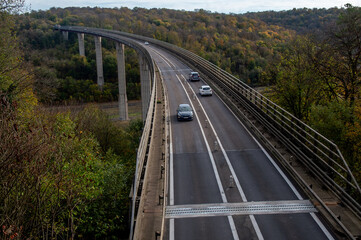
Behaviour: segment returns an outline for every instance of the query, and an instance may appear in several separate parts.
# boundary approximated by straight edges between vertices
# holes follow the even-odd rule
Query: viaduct
[[[314,218],[321,230],[324,239],[361,239],[361,189],[337,146],[305,124],[271,101],[233,76],[195,54],[170,44],[153,39],[117,31],[83,27],[56,25],[53,30],[61,31],[66,40],[70,31],[78,35],[79,55],[85,55],[84,44],[84,33],[94,36],[97,70],[97,83],[101,89],[104,84],[102,60],[101,38],[115,40],[117,60],[119,88],[119,110],[120,120],[128,120],[128,114],[125,75],[124,45],[135,49],[139,57],[142,105],[142,116],[145,124],[142,138],[138,149],[136,170],[131,197],[132,206],[130,239],[187,239],[198,238],[200,233],[203,239],[277,239],[284,238],[307,239],[311,236],[318,236],[313,227],[306,231],[308,224],[305,220],[294,220],[301,216]],[[247,175],[250,179],[261,171],[258,167],[253,174],[248,174],[252,169],[242,172],[246,166],[237,170],[234,166],[239,163],[227,158],[236,150],[227,150],[221,143],[221,138],[215,133],[213,125],[202,105],[209,105],[209,112],[218,105],[218,98],[226,106],[224,112],[230,112],[253,137],[259,145],[237,151],[240,155],[247,153],[254,165],[262,156],[252,154],[264,152],[267,158],[275,160],[280,167],[276,167],[285,180],[289,176],[297,187],[293,189],[297,196],[295,200],[288,201],[252,200],[254,189],[259,188],[260,192],[256,196],[261,195],[272,187],[279,189],[280,185],[256,186],[254,181],[248,191],[247,186],[243,185],[245,191],[241,188],[243,176]],[[174,121],[169,109],[174,109],[173,98],[187,99],[194,108],[199,127],[195,125],[192,129],[201,129],[214,170],[222,198],[214,200],[214,189],[210,189],[213,194],[205,192],[201,194],[190,192],[186,183],[192,187],[191,175],[180,176],[176,167],[192,171],[187,164],[193,164],[196,169],[196,161],[202,160],[204,156],[197,153],[183,153],[178,149],[192,149],[198,142],[192,142],[198,131],[185,134],[183,140],[184,145],[175,146],[178,140],[171,136],[174,131],[180,135],[184,134],[184,127]],[[211,86],[218,97],[208,101],[199,100],[194,91],[197,87],[188,83],[185,74],[191,70],[200,72],[203,82]],[[283,214],[293,216],[287,220],[290,225],[278,225],[276,218],[269,222],[265,216]],[[181,85],[186,94],[175,96],[179,91],[170,92]],[[188,197],[192,199],[203,199],[200,204],[188,204]],[[223,224],[230,225],[230,230],[222,230],[221,236],[217,230]],[[207,167],[208,160],[201,165],[200,171]],[[212,185],[213,180],[209,178],[204,185]],[[167,81],[168,95],[164,89],[164,81]],[[158,99],[162,99],[162,107],[157,106]],[[221,133],[226,136],[233,134],[232,130],[227,133]],[[234,193],[234,189],[238,189],[241,196]],[[221,167],[228,164],[230,170]],[[317,220],[316,211],[322,220]],[[193,138],[187,138],[188,134],[193,134]],[[146,203],[150,198],[154,203]],[[194,162],[188,160],[195,156]],[[244,183],[251,180],[243,178]],[[238,141],[245,139],[246,134]],[[199,183],[205,179],[199,178]],[[265,170],[265,174],[272,170]],[[269,181],[262,184],[267,185]]]

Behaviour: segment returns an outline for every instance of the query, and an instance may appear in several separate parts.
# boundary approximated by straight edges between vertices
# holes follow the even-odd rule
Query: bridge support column
[[[64,40],[68,40],[68,31],[62,31],[62,33]]]
[[[77,36],[78,36],[79,52],[80,56],[85,56],[85,52],[84,41],[84,33],[78,33]]]
[[[128,120],[128,106],[126,90],[126,77],[125,70],[124,49],[124,44],[122,44],[118,42],[116,42],[117,63],[118,77],[119,100],[119,106],[120,120]]]
[[[149,67],[146,60],[142,54],[139,54],[139,62],[140,74],[141,88],[142,108],[142,116],[144,122],[146,119],[147,112],[151,94],[151,79]]]
[[[95,41],[96,55],[97,75],[97,84],[102,91],[104,83],[103,69],[102,52],[101,41],[101,37],[97,36],[94,37]]]

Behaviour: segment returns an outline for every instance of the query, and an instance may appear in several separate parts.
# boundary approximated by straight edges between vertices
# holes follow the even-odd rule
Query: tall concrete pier
[[[68,40],[68,31],[62,31],[62,33],[64,40]]]
[[[124,44],[117,42],[116,45],[117,60],[118,78],[119,98],[119,110],[120,120],[128,120],[128,106],[126,90],[126,79],[125,70],[124,49]]]
[[[84,41],[84,33],[78,33],[77,36],[78,36],[79,52],[80,56],[85,56],[85,52]]]
[[[103,65],[102,54],[101,37],[97,36],[94,37],[95,43],[96,56],[97,74],[97,83],[100,89],[102,90],[104,85]]]

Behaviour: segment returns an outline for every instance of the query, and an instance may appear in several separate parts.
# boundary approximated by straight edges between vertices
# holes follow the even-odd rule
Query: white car
[[[149,45],[149,41],[148,43],[147,41],[143,44],[148,45]]]
[[[204,85],[200,87],[199,92],[201,96],[203,96],[207,95],[212,96],[212,88],[211,90],[210,86],[206,85]]]

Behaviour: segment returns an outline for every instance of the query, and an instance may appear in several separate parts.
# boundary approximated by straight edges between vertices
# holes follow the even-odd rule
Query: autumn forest
[[[279,12],[274,11],[240,14],[222,14],[204,10],[184,11],[166,9],[120,8],[52,8],[46,11],[23,12],[23,0],[0,2],[0,204],[0,222],[2,229],[1,238],[32,238],[93,239],[97,238],[126,239],[129,234],[129,194],[134,174],[136,151],[144,123],[138,118],[125,125],[117,125],[96,104],[117,101],[118,88],[115,44],[104,39],[102,44],[105,85],[101,91],[96,84],[96,70],[93,38],[85,36],[85,56],[78,55],[78,41],[76,34],[69,34],[69,40],[65,41],[59,32],[53,30],[54,25],[84,26],[117,30],[154,38],[177,45],[193,52],[222,68],[256,89],[338,145],[346,159],[357,180],[361,183],[361,8],[347,4],[343,8],[321,9],[296,9]],[[126,48],[126,60],[127,94],[129,100],[140,100],[139,68],[136,52],[130,48]],[[69,112],[51,113],[45,109],[54,106],[70,106],[78,104],[86,106],[79,113]]]

